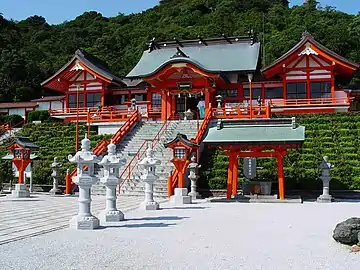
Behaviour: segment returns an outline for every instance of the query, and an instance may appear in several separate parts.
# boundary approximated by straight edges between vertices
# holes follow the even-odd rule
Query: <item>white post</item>
[[[158,178],[155,173],[156,171],[156,166],[161,164],[160,160],[154,158],[154,153],[150,145],[149,146],[146,152],[146,156],[143,160],[139,162],[139,169],[141,172],[141,178],[144,183],[145,191],[145,198],[144,202],[140,205],[140,207],[146,210],[157,210],[159,209],[159,205],[158,203],[154,201],[153,195],[154,191],[154,187],[153,185],[157,178]]]
[[[119,167],[126,165],[126,160],[117,158],[116,153],[116,145],[111,142],[108,146],[108,154],[104,156],[99,165],[103,166],[104,170],[104,175],[99,181],[104,184],[106,188],[106,207],[99,215],[101,220],[108,222],[116,222],[124,220],[124,215],[121,211],[117,209],[116,204],[117,195],[116,194],[116,186],[120,183],[119,174]]]
[[[77,163],[77,176],[73,178],[73,182],[78,185],[79,189],[79,211],[77,215],[73,217],[70,221],[70,228],[74,228],[80,230],[92,230],[98,228],[100,224],[99,220],[91,214],[91,186],[97,182],[97,179],[94,175],[94,164],[99,162],[97,158],[90,150],[90,142],[85,133],[85,138],[81,142],[81,151],[76,152],[75,156],[69,155],[68,157],[69,161],[73,163]],[[85,167],[89,168],[85,171],[84,169]]]
[[[30,167],[30,185],[29,190],[31,194],[33,191],[33,177],[31,164],[29,165]]]

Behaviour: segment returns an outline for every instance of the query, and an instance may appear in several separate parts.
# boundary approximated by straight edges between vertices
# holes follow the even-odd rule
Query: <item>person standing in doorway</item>
[[[199,113],[200,119],[204,119],[205,113],[205,100],[204,102],[203,98],[201,98],[197,105],[197,107],[199,111]]]

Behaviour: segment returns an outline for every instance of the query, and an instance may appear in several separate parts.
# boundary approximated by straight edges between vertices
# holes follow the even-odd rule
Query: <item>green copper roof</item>
[[[202,44],[193,44],[181,47],[167,46],[162,46],[159,48],[145,51],[137,64],[127,77],[146,77],[155,73],[168,64],[183,62],[191,63],[203,70],[211,73],[215,73],[237,71],[255,71],[258,63],[260,43],[254,43],[242,41],[230,43],[210,44],[206,45]]]
[[[295,144],[301,144],[305,139],[305,127],[297,125],[291,121],[293,119],[279,119],[277,120],[271,119],[269,120],[263,120],[249,121],[243,120],[218,122],[217,126],[209,129],[208,133],[203,142],[209,144],[282,144],[290,143]]]

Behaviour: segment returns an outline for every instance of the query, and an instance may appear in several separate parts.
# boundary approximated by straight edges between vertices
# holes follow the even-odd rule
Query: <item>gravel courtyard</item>
[[[138,269],[271,269],[359,269],[360,261],[360,254],[350,253],[348,248],[333,241],[332,232],[337,223],[353,216],[360,216],[360,203],[344,203],[322,204],[307,202],[303,204],[268,204],[212,203],[201,201],[199,203],[184,207],[172,208],[168,203],[162,204],[163,210],[148,212],[138,210],[126,213],[127,221],[92,231],[77,231],[65,229],[18,241],[0,245],[0,269]]]

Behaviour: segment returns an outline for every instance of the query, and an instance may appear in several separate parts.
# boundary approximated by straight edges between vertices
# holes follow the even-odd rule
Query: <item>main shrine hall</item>
[[[295,113],[340,112],[348,111],[351,103],[351,93],[341,86],[348,84],[360,66],[348,60],[320,44],[306,31],[298,43],[269,66],[261,68],[261,57],[262,45],[251,37],[231,37],[223,36],[219,38],[188,40],[174,40],[165,42],[151,41],[134,68],[124,77],[118,77],[99,59],[82,50],[76,51],[75,56],[52,76],[42,83],[44,87],[54,90],[64,95],[64,108],[51,111],[52,116],[70,119],[75,110],[84,117],[86,111],[98,111],[102,112],[128,110],[131,106],[131,100],[135,100],[143,117],[156,120],[178,119],[184,117],[184,112],[192,111],[195,118],[199,118],[199,101],[203,101],[205,108],[216,108],[219,104],[219,97],[223,108],[239,108],[243,110],[252,106],[270,106],[272,113],[291,114]]]

